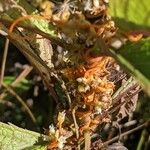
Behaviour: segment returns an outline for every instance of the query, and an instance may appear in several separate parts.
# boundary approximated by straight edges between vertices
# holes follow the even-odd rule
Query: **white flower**
[[[83,82],[81,83],[87,84],[87,79],[83,77],[79,77],[81,78],[77,78],[76,81],[80,83]]]
[[[95,112],[96,110],[95,114],[101,114],[102,112],[101,106],[95,106]]]
[[[56,130],[55,132],[55,128],[53,124],[52,124],[49,126],[49,130],[50,134],[55,134]]]
[[[65,112],[64,110],[63,112],[59,112],[58,117],[58,122],[61,124],[64,122],[66,113]]]
[[[58,140],[58,148],[62,150],[64,146],[64,145],[66,142],[66,137],[64,136],[60,136]]]

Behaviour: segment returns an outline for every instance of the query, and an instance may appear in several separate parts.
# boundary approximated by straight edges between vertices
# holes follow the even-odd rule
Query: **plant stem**
[[[121,134],[121,137],[131,134],[136,131],[141,129],[147,126],[150,122],[150,120],[149,120],[144,123],[140,125],[135,128]],[[103,144],[100,148],[107,146],[107,145],[112,143],[118,140],[120,136],[117,136],[113,138],[103,143]]]
[[[145,128],[142,132],[138,145],[136,150],[142,150],[143,148],[144,142],[146,141],[146,137],[148,134],[146,129]]]
[[[0,82],[0,88],[1,88],[3,81],[5,70],[6,62],[8,51],[9,44],[9,40],[7,37],[6,40],[4,50],[2,62],[1,69]]]
[[[3,83],[2,84],[2,85],[5,89],[6,87],[6,90],[18,100],[23,106],[26,110],[30,117],[33,122],[36,123],[36,120],[33,114],[22,98],[10,87],[9,87]]]

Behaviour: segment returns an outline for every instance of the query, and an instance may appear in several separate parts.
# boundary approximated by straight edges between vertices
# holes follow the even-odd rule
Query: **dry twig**
[[[0,82],[0,88],[2,86],[4,75],[5,70],[6,62],[8,51],[9,44],[9,40],[7,37],[6,40],[4,50],[2,62],[1,69]]]
[[[2,82],[2,86],[12,95],[17,99],[15,100],[18,100],[23,106],[26,110],[30,117],[33,122],[36,123],[36,120],[33,114],[22,98],[10,87],[6,85],[3,83]]]
[[[144,128],[149,125],[150,121],[149,119],[148,121],[147,121],[144,123],[140,125],[135,128],[130,130],[123,133],[119,136],[117,136],[105,142],[104,142],[102,146],[99,147],[101,148],[107,146],[107,145],[112,143],[118,140],[121,135],[121,137],[134,133],[132,132],[136,132],[136,131],[141,129]]]
[[[12,82],[10,86],[12,87],[16,87],[18,83],[19,83],[25,78],[26,78],[27,75],[31,72],[33,67],[29,66],[25,68],[16,79],[16,80]],[[0,94],[0,99],[3,99],[7,96],[6,89]]]

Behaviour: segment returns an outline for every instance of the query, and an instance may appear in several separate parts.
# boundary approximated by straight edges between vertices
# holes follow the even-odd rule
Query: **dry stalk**
[[[31,72],[33,67],[29,66],[27,66],[20,74],[15,80],[15,81],[12,82],[10,86],[12,87],[16,87],[18,83],[19,84],[23,79],[25,79],[27,75]],[[7,89],[3,90],[2,94],[0,94],[0,99],[4,99],[7,95],[6,90]]]
[[[12,95],[17,99],[15,100],[18,100],[22,105],[25,109],[29,115],[31,119],[34,123],[36,123],[36,119],[30,109],[26,104],[22,98],[10,87],[6,85],[3,83],[2,82],[2,86]]]
[[[144,128],[149,125],[150,121],[149,119],[148,121],[147,121],[144,123],[140,125],[135,128],[125,132],[120,135],[115,137],[103,143],[104,144],[100,146],[100,148],[104,147],[116,141],[120,138],[120,136],[122,137],[133,133],[136,132],[136,131],[141,129]]]
[[[9,39],[7,38],[6,37],[6,42],[5,43],[3,56],[2,61],[1,69],[0,82],[0,88],[1,88],[3,81],[5,69],[7,56],[8,52],[9,43]]]

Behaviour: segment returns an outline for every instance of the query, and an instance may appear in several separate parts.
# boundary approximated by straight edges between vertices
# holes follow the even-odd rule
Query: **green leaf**
[[[29,80],[25,79],[22,80],[22,81],[15,86],[17,91],[19,90],[20,92],[27,91],[31,86],[33,82]],[[13,76],[5,76],[4,79],[4,83],[7,85],[9,85],[14,82],[12,81],[15,81],[15,77]]]
[[[46,144],[44,140],[44,138],[47,138],[47,136],[39,134],[39,133],[34,132],[20,128],[12,124],[8,125],[9,124],[5,124],[1,122],[0,123],[0,149],[3,150],[28,150],[32,149],[37,150],[46,150]]]
[[[144,89],[148,94],[150,97],[150,38],[146,38],[148,39],[145,39],[135,43],[128,42],[127,44],[122,47],[121,48],[119,53],[117,54],[113,51],[111,50],[112,53],[117,60],[134,75],[141,84],[142,85]]]
[[[113,18],[118,26],[122,29],[127,30],[134,30],[141,29],[139,30],[146,29],[150,29],[150,6],[150,1],[148,0],[111,0],[110,3],[110,13]]]
[[[120,49],[120,54],[125,58],[137,69],[145,76],[149,79],[150,79],[150,38],[148,38],[143,40],[142,40],[138,42],[134,43],[129,42]]]
[[[14,7],[8,6],[11,8],[9,9],[3,14],[3,12],[0,16],[4,19],[7,19],[8,21],[12,20],[14,21],[22,16],[23,9],[29,16],[30,14],[30,17],[25,19],[25,17],[22,21],[18,22],[18,24],[22,24],[27,26],[34,27],[45,33],[46,33],[53,38],[58,38],[56,32],[55,33],[56,29],[51,23],[50,25],[50,21],[47,20],[43,17],[39,17],[39,14],[37,10],[33,7],[25,0],[21,0],[14,2],[16,3],[16,7]],[[0,0],[0,5],[4,6],[6,2]],[[21,9],[17,9],[18,6]]]

